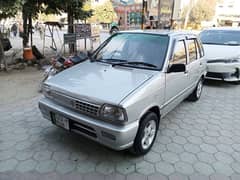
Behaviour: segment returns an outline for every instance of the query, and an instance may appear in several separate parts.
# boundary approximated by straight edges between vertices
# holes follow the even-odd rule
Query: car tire
[[[155,141],[158,129],[159,119],[155,112],[149,112],[143,117],[139,125],[138,131],[134,141],[133,147],[132,147],[131,151],[133,154],[138,156],[143,155],[150,151],[151,148]]]
[[[196,87],[192,93],[193,94],[189,94],[191,95],[187,98],[189,101],[196,101],[200,99],[203,87],[203,78],[201,78],[198,82]]]

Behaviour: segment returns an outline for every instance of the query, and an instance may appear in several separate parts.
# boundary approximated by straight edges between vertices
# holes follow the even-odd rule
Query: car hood
[[[240,46],[236,46],[218,45],[213,45],[203,44],[205,53],[205,57],[207,61],[222,60],[238,60],[240,57]]]
[[[150,79],[157,71],[153,71],[140,69],[117,66],[113,67],[109,64],[98,62],[91,62],[88,60],[64,71],[58,74],[52,78],[47,81],[46,84],[50,85],[52,89],[64,94],[89,101],[94,101],[98,102],[105,103],[119,104],[123,98],[124,98],[132,92],[137,88],[141,86],[144,82]]]

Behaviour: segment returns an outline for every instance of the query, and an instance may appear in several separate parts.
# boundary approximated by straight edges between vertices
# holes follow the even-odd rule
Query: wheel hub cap
[[[156,130],[156,122],[154,120],[150,120],[146,125],[144,129],[144,134],[141,142],[142,144],[143,149],[148,149],[150,147],[153,142],[155,136]]]
[[[202,90],[202,80],[200,80],[199,84],[198,82],[197,91],[197,97],[199,98],[201,94]]]

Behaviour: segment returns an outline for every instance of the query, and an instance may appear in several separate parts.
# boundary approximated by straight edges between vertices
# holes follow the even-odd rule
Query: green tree
[[[99,5],[92,9],[94,9],[94,14],[92,18],[91,17],[91,21],[99,22],[104,23],[109,23],[114,22],[112,21],[116,18],[116,14],[115,12],[111,1],[108,1],[102,5]]]
[[[43,1],[39,0],[23,0],[25,1],[21,1],[21,5],[20,8],[22,8],[22,12],[23,26],[23,32],[22,36],[23,40],[23,46],[26,47],[29,41],[29,37],[31,37],[31,46],[32,44],[32,31],[33,27],[32,22],[33,19],[37,19],[38,15],[41,11],[44,11],[43,5]]]
[[[67,16],[68,22],[68,33],[74,33],[74,20],[86,20],[87,18],[92,16],[92,10],[83,10],[83,7],[85,0],[69,0],[65,1],[59,0],[44,0],[45,10],[43,11],[47,14],[60,14],[63,12],[67,13],[68,17]],[[70,52],[73,52],[75,47],[73,45],[71,46],[70,47]]]
[[[18,10],[18,5],[19,1],[17,0],[0,0],[0,20],[8,18],[13,17],[15,16]]]
[[[207,20],[211,20],[215,14],[216,0],[190,0],[189,6],[186,7],[183,12],[184,24],[184,28],[186,28],[186,27],[189,22],[191,23],[200,24],[201,22],[202,21]]]
[[[205,0],[199,0],[195,5],[192,10],[189,17],[190,21],[190,22],[201,23],[201,21],[207,21],[212,19],[215,13],[215,3],[213,1]]]

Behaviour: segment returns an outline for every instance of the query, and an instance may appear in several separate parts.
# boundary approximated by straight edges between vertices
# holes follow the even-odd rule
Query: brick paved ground
[[[197,103],[185,102],[179,105],[176,109],[161,120],[158,136],[155,144],[150,152],[144,157],[136,157],[132,156],[127,152],[115,152],[78,135],[69,133],[61,129],[56,127],[42,117],[38,109],[37,103],[40,95],[36,97],[25,100],[19,100],[14,103],[7,103],[0,105],[0,180],[24,179],[35,180],[49,179],[53,180],[64,179],[84,179],[88,180],[93,179],[113,179],[120,180],[124,179],[139,180],[143,179],[156,180],[183,180],[187,179],[192,180],[223,180],[227,179],[240,180],[240,85],[236,85],[224,83],[207,82],[201,99]],[[0,96],[4,96],[2,91]]]

